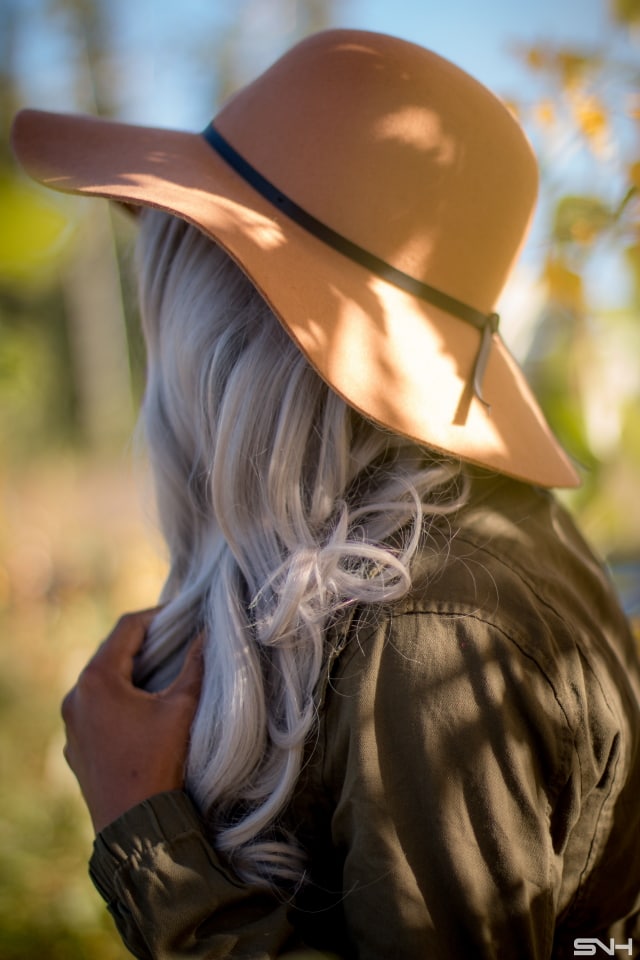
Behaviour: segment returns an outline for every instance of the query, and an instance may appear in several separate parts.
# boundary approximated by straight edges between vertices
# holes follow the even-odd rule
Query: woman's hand
[[[134,805],[155,794],[182,787],[190,729],[199,699],[202,672],[201,641],[195,641],[186,657],[181,673],[169,687],[157,693],[149,693],[134,686],[132,680],[134,658],[157,611],[124,615],[81,674],[75,686],[64,699],[62,711],[67,737],[65,756],[78,781],[97,833]]]

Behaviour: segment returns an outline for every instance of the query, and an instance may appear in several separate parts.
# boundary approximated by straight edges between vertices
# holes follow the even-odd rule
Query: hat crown
[[[483,467],[548,486],[575,486],[578,478],[489,317],[524,238],[537,192],[537,167],[528,141],[503,103],[470,76],[438,55],[405,41],[363,31],[339,30],[316,34],[296,46],[226,104],[204,135],[35,111],[23,111],[15,120],[12,145],[29,174],[54,189],[162,208],[194,224],[225,249],[244,270],[320,376],[355,409],[393,432]],[[482,356],[482,395],[470,392]],[[477,325],[460,306],[487,321]]]
[[[464,71],[430,51],[403,40],[363,31],[334,30],[316,34],[300,43],[229,101],[215,120],[216,127],[240,154],[289,198],[336,231],[406,273],[486,312],[494,306],[522,243],[534,207],[537,190],[537,164],[525,135],[502,102]]]

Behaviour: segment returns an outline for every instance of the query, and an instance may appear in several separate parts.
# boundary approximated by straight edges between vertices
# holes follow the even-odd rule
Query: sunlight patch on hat
[[[260,247],[265,250],[274,250],[283,245],[286,241],[282,228],[278,222],[260,213],[232,200],[216,195],[216,204],[212,205],[208,218],[208,224],[213,228],[231,228],[250,237]],[[209,201],[211,196],[204,194]]]
[[[456,144],[454,138],[444,132],[440,116],[434,111],[428,108],[419,106],[407,106],[381,118],[375,125],[374,131],[379,140],[392,139],[402,144],[413,146],[425,152],[429,152],[435,162],[442,165],[452,164],[456,157]]]

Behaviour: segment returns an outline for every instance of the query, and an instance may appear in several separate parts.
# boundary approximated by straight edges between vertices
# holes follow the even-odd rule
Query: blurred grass
[[[86,874],[92,839],[91,826],[74,779],[62,757],[63,735],[58,706],[92,651],[122,612],[154,604],[164,571],[161,550],[141,502],[140,487],[124,455],[120,462],[101,462],[68,456],[23,467],[19,473],[0,475],[0,703],[0,956],[5,960],[85,960],[110,960],[128,955],[116,937],[112,922]]]

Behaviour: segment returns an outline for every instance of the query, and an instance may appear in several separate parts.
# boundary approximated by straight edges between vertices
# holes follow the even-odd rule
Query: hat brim
[[[314,237],[275,208],[233,171],[199,134],[149,128],[92,118],[27,110],[17,115],[12,136],[15,153],[26,171],[45,186],[66,192],[98,196],[129,204],[156,207],[186,219],[222,246],[246,273],[323,379],[356,410],[379,424],[416,441],[479,466],[546,487],[576,487],[581,480],[552,433],[522,373],[499,335],[495,335],[482,386],[489,411],[470,393],[469,386],[479,335],[473,327],[384,281]]]

